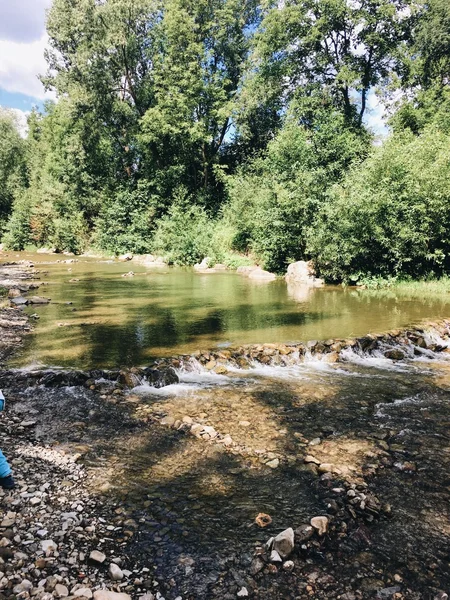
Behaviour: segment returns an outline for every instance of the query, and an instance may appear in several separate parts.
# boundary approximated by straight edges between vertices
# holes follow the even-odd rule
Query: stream
[[[34,317],[34,332],[9,366],[24,374],[41,368],[91,370],[142,367],[161,359],[174,366],[179,382],[157,389],[140,379],[135,386],[117,386],[94,372],[86,385],[52,387],[8,385],[13,413],[21,418],[34,415],[37,441],[69,447],[81,453],[90,474],[93,492],[118,500],[138,525],[136,535],[126,542],[127,552],[151,564],[168,600],[183,599],[235,598],[243,587],[251,597],[268,599],[323,598],[394,598],[434,600],[450,590],[450,522],[449,518],[450,466],[450,341],[447,327],[426,325],[412,343],[399,331],[450,316],[450,298],[436,296],[413,298],[397,292],[331,288],[305,290],[286,286],[285,282],[256,283],[234,273],[199,274],[194,271],[79,258],[75,260],[63,257],[11,253],[10,260],[32,259],[41,276],[40,294],[52,298],[49,305],[25,308]],[[293,572],[278,566],[254,572],[255,554],[270,537],[291,526],[295,529],[326,510],[340,524],[321,540],[295,552]],[[338,481],[375,495],[384,508],[375,519],[365,517],[350,524],[339,521]],[[340,341],[395,330],[388,343],[365,337],[355,345]],[[246,357],[233,358],[233,348],[256,347],[257,360]],[[271,516],[271,523],[262,529],[254,521],[260,512]],[[301,353],[288,345],[304,341]],[[305,344],[309,340],[330,340],[323,344]],[[193,425],[201,425],[198,434],[189,434]]]

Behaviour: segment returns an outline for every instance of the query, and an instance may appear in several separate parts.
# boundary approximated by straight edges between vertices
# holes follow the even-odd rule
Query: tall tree
[[[24,187],[27,179],[25,148],[25,143],[18,131],[18,124],[13,113],[6,110],[0,109],[0,217],[0,234],[11,211],[14,200]]]
[[[254,57],[255,81],[270,91],[272,98],[278,100],[278,109],[282,111],[293,96],[308,95],[315,90],[324,88],[333,95],[337,107],[341,109],[347,119],[361,126],[367,107],[367,99],[370,89],[380,83],[396,65],[396,55],[399,44],[407,37],[409,26],[408,0],[286,0],[281,4],[277,2],[269,6],[257,37]]]
[[[143,135],[141,140],[151,154],[150,166],[163,155],[169,165],[179,164],[191,190],[202,193],[206,205],[215,205],[217,201],[217,170],[223,163],[221,153],[228,140],[235,103],[249,50],[250,28],[258,19],[257,3],[253,0],[167,0],[162,24],[163,44],[155,72],[155,105],[148,110],[143,120]]]

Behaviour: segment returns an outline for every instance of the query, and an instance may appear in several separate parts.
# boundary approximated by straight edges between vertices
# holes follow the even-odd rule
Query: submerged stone
[[[273,550],[279,553],[282,558],[286,558],[290,555],[294,548],[294,531],[291,527],[279,533],[274,539],[273,544]]]

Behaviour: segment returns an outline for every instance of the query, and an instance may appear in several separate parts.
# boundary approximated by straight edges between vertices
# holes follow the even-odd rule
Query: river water
[[[38,436],[46,442],[89,447],[86,457],[95,489],[115,495],[134,512],[140,531],[128,550],[148,558],[161,582],[173,580],[164,597],[233,599],[244,584],[256,598],[336,598],[352,589],[356,598],[434,599],[441,590],[450,591],[449,469],[450,465],[450,380],[449,339],[434,331],[425,335],[429,349],[406,353],[404,360],[392,361],[379,352],[343,351],[335,364],[314,353],[288,366],[254,363],[244,370],[231,365],[217,373],[196,361],[178,371],[180,383],[157,390],[143,384],[120,398],[98,383],[97,388],[31,389],[24,391],[15,410],[26,412],[31,404],[38,420]],[[16,360],[16,366],[111,367],[144,366],[153,358],[260,343],[280,343],[360,336],[450,316],[447,297],[412,298],[392,292],[331,288],[307,290],[288,288],[283,281],[259,284],[233,273],[198,274],[189,270],[160,268],[150,270],[133,264],[83,259],[71,264],[33,255],[44,285],[38,293],[52,298],[50,305],[26,310],[39,315],[33,336]],[[250,578],[249,569],[255,547],[286,527],[295,527],[324,511],[315,470],[303,462],[308,453],[322,463],[337,465],[342,480],[363,484],[392,510],[392,515],[343,534],[339,546],[332,542],[301,557],[294,573],[265,573]],[[230,447],[180,432],[169,425],[182,419],[209,427],[234,441]],[[264,530],[253,524],[257,513],[268,513],[274,521]],[[132,269],[135,277],[121,277]]]
[[[35,324],[35,333],[25,351],[16,360],[16,364],[24,366],[31,364],[66,366],[75,368],[116,367],[145,365],[152,358],[245,344],[276,343],[354,337],[409,326],[424,319],[433,320],[450,314],[450,296],[434,295],[415,297],[393,290],[360,290],[352,288],[332,287],[313,289],[302,286],[289,286],[282,280],[270,282],[254,281],[235,273],[200,274],[188,269],[156,267],[146,268],[135,264],[82,258],[74,259],[64,257],[22,253],[3,254],[6,260],[31,259],[38,269],[41,282],[40,294],[51,298],[52,302],[47,306],[27,308],[29,314],[38,313],[39,319]],[[122,277],[131,270],[136,274],[132,277]]]

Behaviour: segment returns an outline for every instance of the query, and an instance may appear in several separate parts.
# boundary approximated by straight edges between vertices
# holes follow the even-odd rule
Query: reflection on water
[[[199,274],[188,269],[160,268],[149,269],[132,263],[135,277],[121,277],[130,270],[130,264],[81,258],[75,263],[56,262],[59,257],[13,253],[3,256],[8,260],[31,258],[40,272],[41,280],[49,282],[40,288],[40,294],[52,297],[51,305],[26,309],[39,314],[35,332],[26,350],[16,361],[22,365],[35,362],[50,365],[78,366],[83,368],[138,365],[146,363],[153,357],[166,356],[216,347],[235,346],[248,343],[283,342],[356,336],[405,326],[422,319],[433,319],[448,315],[450,298],[439,296],[413,298],[391,291],[385,292],[328,287],[315,289],[289,286],[282,280],[261,284],[234,273]]]

